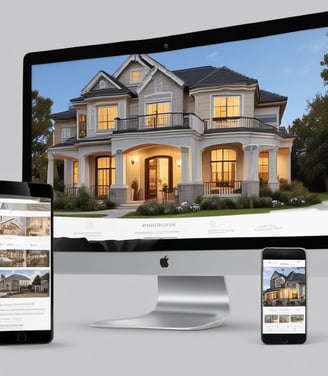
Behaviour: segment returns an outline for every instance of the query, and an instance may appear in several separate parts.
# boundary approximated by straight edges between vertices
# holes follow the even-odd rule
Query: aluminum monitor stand
[[[206,329],[221,326],[227,317],[229,312],[229,301],[224,278],[223,276],[158,276],[158,295],[157,304],[154,310],[147,314],[133,318],[113,320],[107,320],[95,322],[91,324],[92,327],[105,328],[131,328],[154,329],[185,330],[195,330]]]

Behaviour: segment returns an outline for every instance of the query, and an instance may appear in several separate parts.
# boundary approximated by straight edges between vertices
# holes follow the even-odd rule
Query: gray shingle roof
[[[68,120],[75,119],[76,117],[76,110],[74,109],[69,109],[67,110],[62,112],[51,114],[51,119],[58,120]]]
[[[216,86],[228,84],[243,84],[250,85],[257,84],[257,80],[246,76],[232,70],[224,66],[222,67],[205,66],[201,67],[173,71],[173,73],[182,79],[187,85],[191,89],[201,87],[212,86]]]
[[[259,103],[266,103],[283,101],[287,101],[288,98],[286,96],[282,96],[278,94],[263,90],[260,90],[260,98]]]

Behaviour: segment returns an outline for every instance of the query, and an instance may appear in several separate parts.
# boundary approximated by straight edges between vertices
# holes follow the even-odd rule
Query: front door
[[[166,156],[154,156],[156,157],[147,158],[145,161],[145,199],[158,199],[162,198],[163,194],[163,187],[172,188],[172,157]]]

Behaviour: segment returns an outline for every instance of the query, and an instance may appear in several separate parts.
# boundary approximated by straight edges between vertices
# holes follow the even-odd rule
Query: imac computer
[[[304,247],[318,254],[327,249],[328,198],[327,193],[327,118],[328,12],[156,38],[34,52],[25,55],[24,62],[23,103],[23,180],[50,183],[55,190],[54,223],[55,273],[143,274],[158,276],[158,298],[155,310],[140,317],[105,321],[91,324],[100,327],[179,329],[204,329],[221,325],[229,313],[229,300],[224,277],[230,274],[260,274],[260,251],[266,247]]]

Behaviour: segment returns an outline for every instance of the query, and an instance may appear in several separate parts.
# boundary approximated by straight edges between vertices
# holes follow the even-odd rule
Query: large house
[[[275,305],[280,304],[285,305],[289,303],[292,303],[300,305],[304,305],[306,292],[305,291],[305,274],[292,271],[287,276],[282,273],[275,271],[272,275],[270,281],[270,288],[264,291],[264,299],[267,305]]]
[[[280,124],[287,102],[286,97],[260,89],[258,81],[224,67],[207,66],[171,71],[146,54],[135,54],[128,57],[113,75],[100,70],[82,89],[79,97],[71,100],[71,107],[66,111],[51,115],[55,125],[54,144],[48,151],[48,184],[54,182],[55,160],[64,160],[64,184],[67,191],[85,187],[97,197],[108,197],[118,204],[129,202],[134,197],[140,200],[161,199],[164,193],[173,195],[180,201],[194,201],[196,197],[203,195],[246,196],[259,195],[259,180],[266,181],[271,189],[276,190],[281,180],[290,181],[290,158],[293,139]]]

